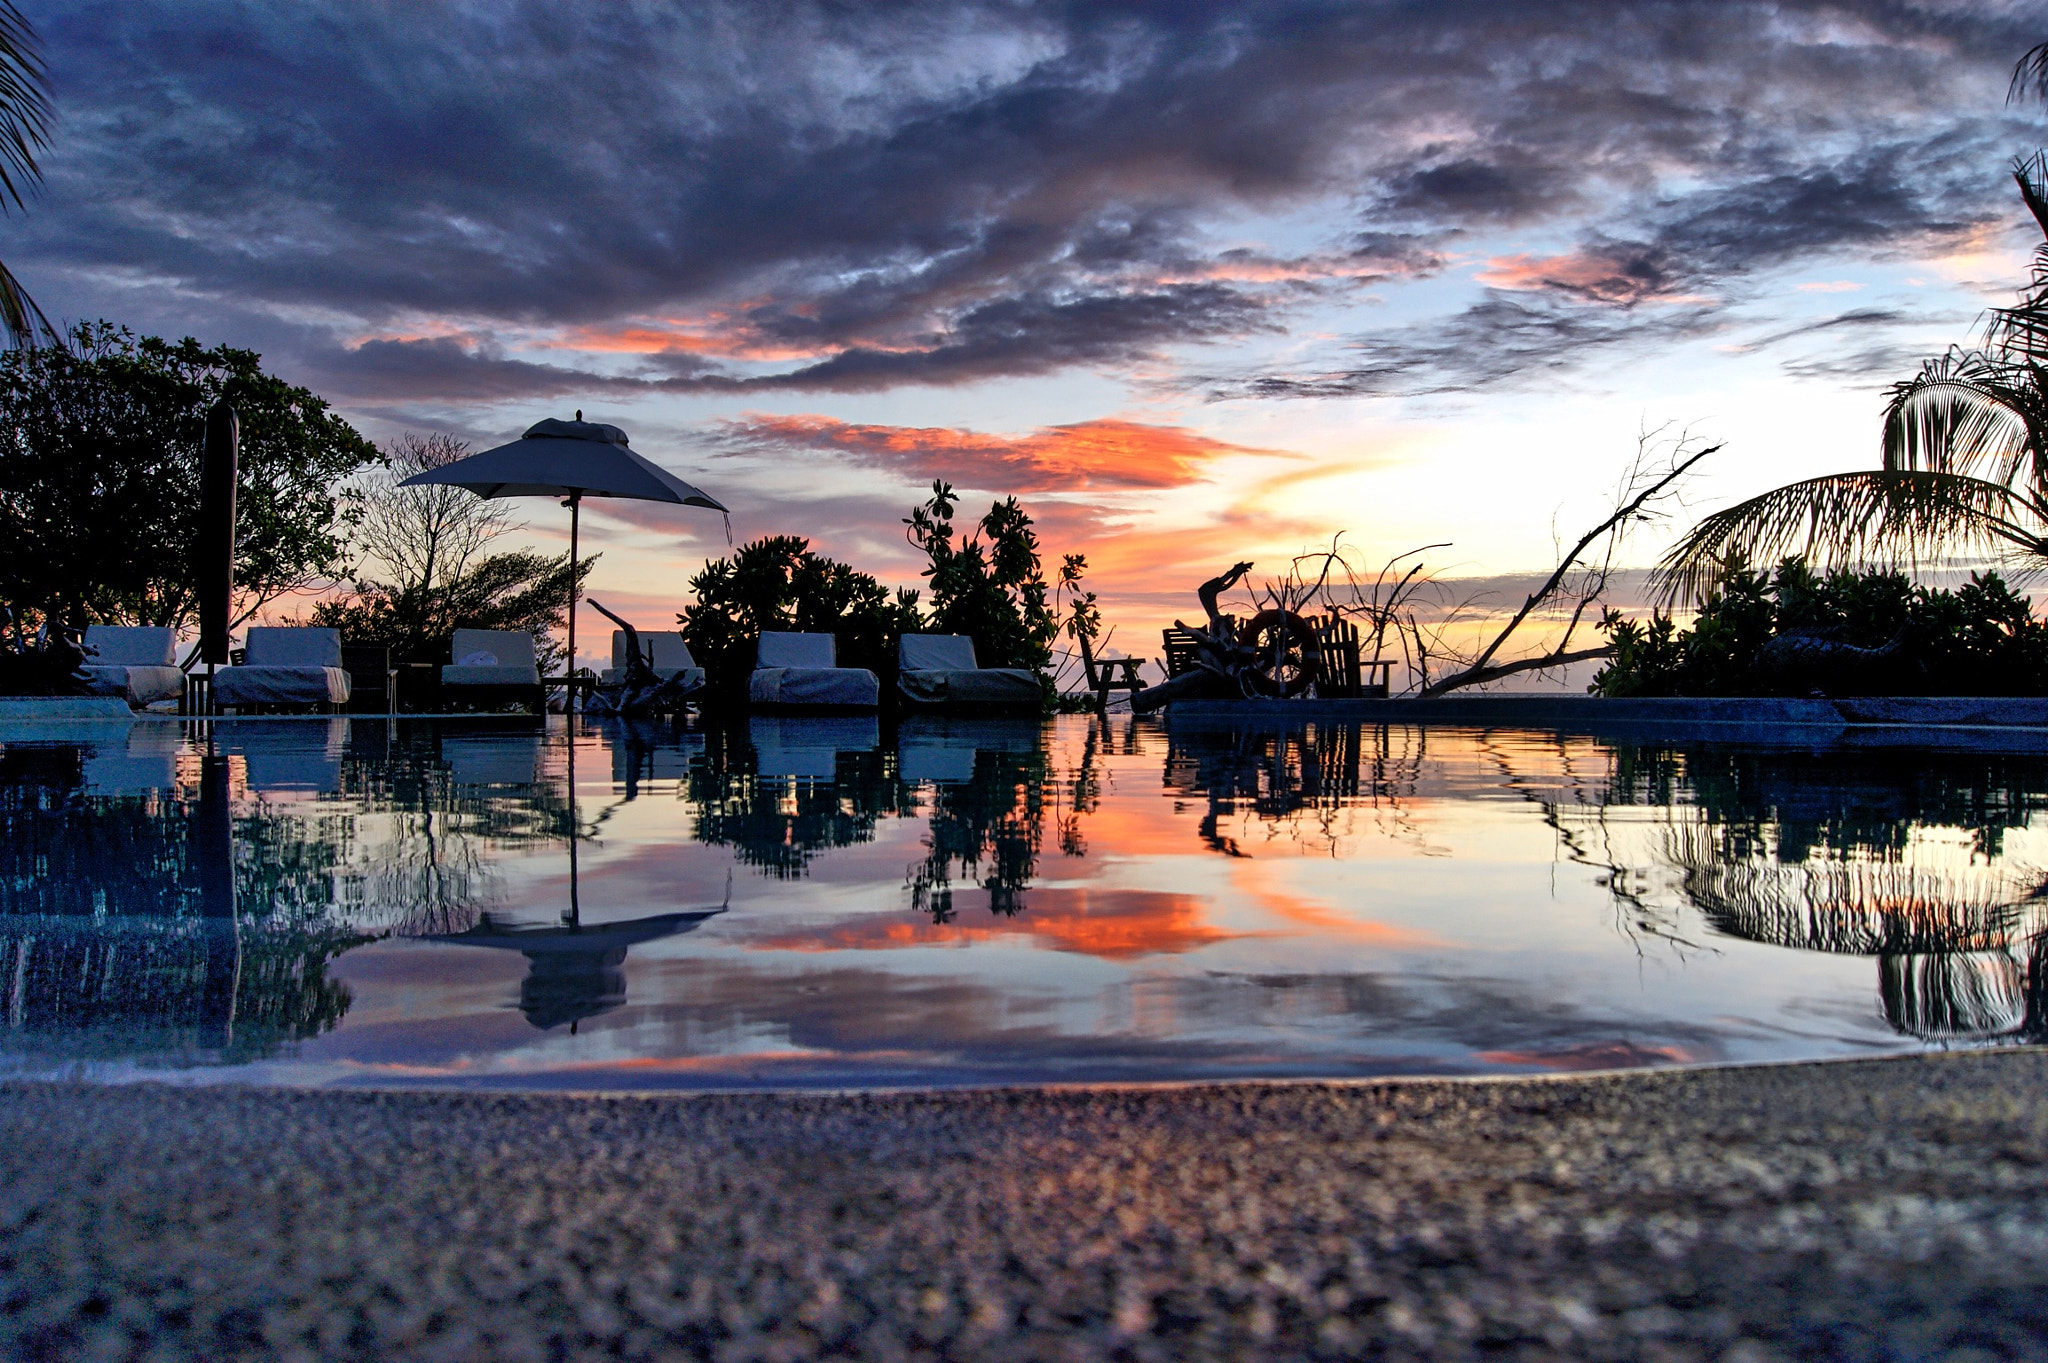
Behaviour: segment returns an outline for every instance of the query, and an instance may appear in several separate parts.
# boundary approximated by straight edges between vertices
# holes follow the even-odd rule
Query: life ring
[[[1302,694],[1313,684],[1321,670],[1320,640],[1314,627],[1298,613],[1281,609],[1267,609],[1251,617],[1238,629],[1237,648],[1242,661],[1240,677],[1248,693],[1262,696],[1290,698]]]

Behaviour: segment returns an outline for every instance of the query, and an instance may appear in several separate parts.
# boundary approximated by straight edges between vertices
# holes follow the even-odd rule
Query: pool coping
[[[1669,723],[1833,729],[1864,726],[1883,726],[2048,729],[2048,697],[1925,697],[1903,696],[1823,698],[1667,697],[1608,698],[1589,695],[1516,693],[1422,698],[1375,698],[1180,700],[1167,707],[1169,719],[1242,721],[1344,720],[1390,724],[1450,724],[1487,727]]]

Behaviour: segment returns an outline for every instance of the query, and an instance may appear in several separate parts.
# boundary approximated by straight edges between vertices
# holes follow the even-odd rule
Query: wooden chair
[[[1168,627],[1162,631],[1166,670],[1169,679],[1180,676],[1196,669],[1199,646],[1193,632],[1179,627]]]
[[[1096,708],[1106,712],[1110,691],[1124,690],[1134,696],[1146,688],[1138,674],[1143,660],[1134,658],[1095,659],[1089,641],[1084,635],[1078,641],[1087,687],[1096,696]]]
[[[397,671],[391,666],[388,646],[343,646],[341,664],[350,677],[350,698],[347,708],[356,713],[396,713]]]
[[[1358,629],[1356,625],[1340,616],[1309,616],[1309,622],[1316,634],[1318,653],[1315,686],[1317,695],[1325,697],[1358,697],[1362,692],[1361,688]]]
[[[1321,657],[1315,687],[1319,696],[1384,698],[1390,694],[1391,659],[1360,660],[1361,646],[1357,624],[1340,616],[1310,617],[1317,634]]]

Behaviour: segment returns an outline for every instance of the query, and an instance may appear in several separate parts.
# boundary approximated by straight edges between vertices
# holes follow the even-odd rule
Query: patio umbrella
[[[521,439],[406,478],[399,486],[447,485],[463,487],[482,497],[561,496],[571,510],[571,572],[566,675],[573,673],[578,586],[576,576],[581,501],[585,496],[633,499],[701,507],[726,512],[724,504],[629,449],[626,432],[609,424],[583,422],[580,409],[572,422],[546,418],[529,428]]]

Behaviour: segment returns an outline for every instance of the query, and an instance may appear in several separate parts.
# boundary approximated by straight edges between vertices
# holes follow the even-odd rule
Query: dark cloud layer
[[[268,314],[308,335],[294,359],[342,392],[383,399],[487,400],[569,390],[875,389],[1149,363],[1173,346],[1238,338],[1283,325],[1301,304],[1367,282],[1429,275],[1484,233],[1554,243],[1498,268],[1507,285],[1447,328],[1439,362],[1405,360],[1371,337],[1353,377],[1248,376],[1230,390],[1259,396],[1483,382],[1704,325],[1695,314],[1759,271],[1841,251],[1910,251],[2009,217],[1998,167],[2018,127],[1998,106],[2011,60],[2043,35],[2008,8],[1869,0],[1849,4],[1437,3],[678,5],[639,3],[201,5],[164,0],[81,0],[31,11],[47,36],[62,120],[48,187],[9,254],[59,311],[142,289],[199,319]],[[537,328],[601,334],[623,323],[674,342],[617,342],[622,364],[600,373],[509,357],[498,347]],[[1319,205],[1349,224],[1299,257],[1249,252],[1233,223]],[[437,318],[474,339],[418,339]]]

